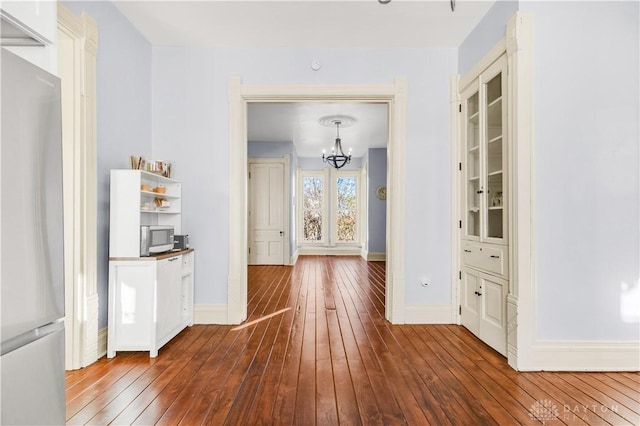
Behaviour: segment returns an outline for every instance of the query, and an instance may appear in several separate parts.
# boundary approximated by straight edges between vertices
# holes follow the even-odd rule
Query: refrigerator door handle
[[[64,329],[64,317],[55,321],[38,328],[29,331],[2,342],[0,350],[2,356],[51,334]]]

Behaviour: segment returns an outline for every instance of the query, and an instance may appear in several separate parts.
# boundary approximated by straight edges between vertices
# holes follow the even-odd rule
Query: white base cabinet
[[[504,279],[471,268],[463,267],[461,285],[461,324],[467,328],[474,334],[502,355],[506,356],[506,298],[508,290],[508,282]]]
[[[117,351],[150,351],[150,357],[157,357],[159,349],[186,327],[193,324],[193,249],[173,253],[169,253],[153,257],[124,259],[112,258],[109,263],[109,303],[107,356],[111,358],[115,356]]]

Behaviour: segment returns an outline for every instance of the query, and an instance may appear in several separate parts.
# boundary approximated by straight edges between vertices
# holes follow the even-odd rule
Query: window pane
[[[303,240],[313,242],[322,241],[322,208],[323,186],[323,181],[322,177],[316,176],[305,176],[303,179]]]
[[[304,210],[304,241],[322,241],[322,217],[319,210]]]
[[[321,177],[304,177],[303,182],[303,209],[320,209],[322,204],[323,186]]]
[[[356,179],[353,177],[338,177],[337,180],[337,200],[338,198],[337,207],[339,210],[350,209],[356,209]]]
[[[337,201],[336,211],[337,219],[337,241],[343,242],[356,241],[356,218],[357,198],[356,187],[357,179],[353,177],[339,177],[336,179]]]
[[[356,238],[356,214],[355,210],[344,210],[338,212],[338,218],[337,223],[338,227],[337,231],[338,235],[337,236],[339,241],[354,241]]]

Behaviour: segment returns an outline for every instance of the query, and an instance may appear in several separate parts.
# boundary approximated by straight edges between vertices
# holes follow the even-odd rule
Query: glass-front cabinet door
[[[480,226],[481,224],[481,196],[482,192],[481,175],[480,123],[480,96],[478,86],[470,88],[470,93],[465,98],[464,102],[465,122],[465,135],[466,142],[463,148],[466,159],[464,170],[464,187],[462,193],[464,194],[463,207],[464,211],[463,228],[466,237],[470,239],[479,239],[481,234]]]
[[[506,212],[507,198],[506,124],[506,60],[501,58],[480,75],[479,79],[469,85],[462,94],[462,127],[463,143],[461,148],[463,153],[461,169],[463,173],[462,227],[464,239],[483,241],[501,244],[507,244],[507,216]]]

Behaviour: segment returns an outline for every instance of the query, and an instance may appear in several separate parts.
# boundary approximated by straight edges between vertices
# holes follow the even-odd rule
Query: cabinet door
[[[507,240],[507,216],[506,212],[507,200],[507,138],[506,73],[506,58],[502,57],[492,65],[462,92],[461,149],[462,176],[461,181],[461,207],[462,237],[468,240],[505,244]]]
[[[481,294],[481,305],[479,323],[479,336],[482,340],[501,354],[506,356],[506,297],[508,289],[507,282],[508,281],[479,272],[479,291]]]
[[[476,271],[464,268],[462,272],[461,305],[461,324],[464,326],[477,336],[479,335],[480,300],[478,289],[480,285],[478,272]]]
[[[463,198],[461,205],[463,210],[462,215],[462,234],[466,239],[479,240],[481,233],[481,195],[483,191],[481,180],[482,173],[481,166],[481,142],[480,119],[480,95],[479,86],[477,81],[462,94],[462,107],[463,111],[462,132],[463,138],[462,151],[463,155],[462,159],[463,169],[462,188],[461,193]]]
[[[181,273],[182,269],[181,256],[176,256],[167,259],[159,260],[157,263],[156,316],[156,340],[160,342],[169,334],[181,326],[182,320],[182,306],[181,302],[182,284]]]

